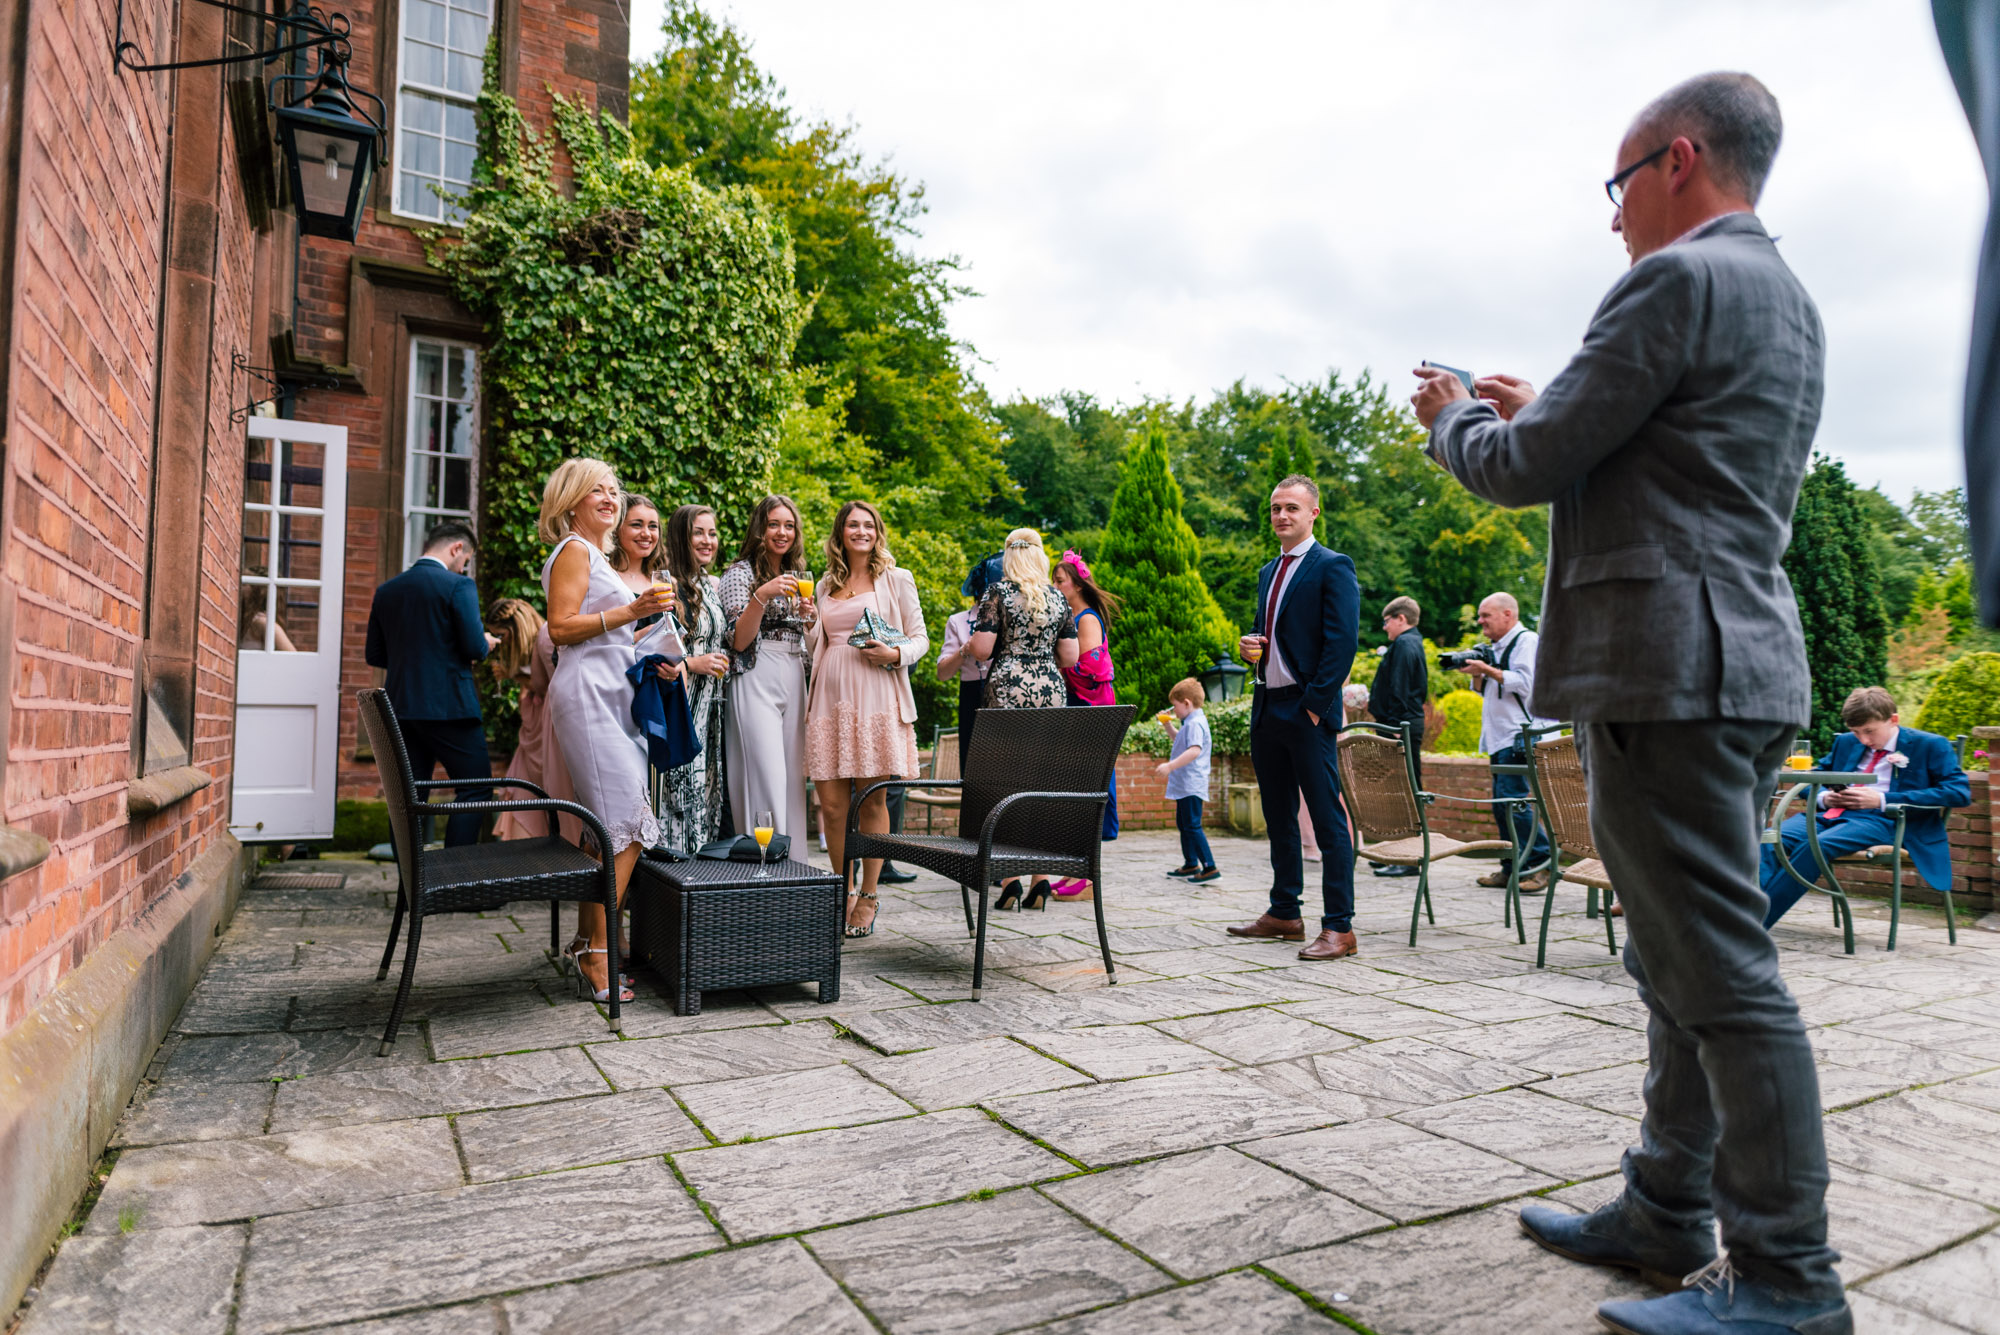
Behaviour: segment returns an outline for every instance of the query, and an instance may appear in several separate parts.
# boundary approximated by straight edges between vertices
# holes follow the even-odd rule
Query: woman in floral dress
[[[1003,548],[1003,577],[989,586],[974,614],[970,652],[974,658],[991,660],[983,708],[1062,708],[1066,702],[1064,670],[1076,664],[1079,653],[1076,628],[1065,599],[1051,586],[1048,557],[1037,530],[1022,528],[1009,533]],[[1041,908],[1049,894],[1046,877],[1036,877],[1024,901],[1018,881],[1007,881],[995,907]]]
[[[663,542],[665,565],[675,582],[678,614],[689,655],[684,676],[696,735],[703,745],[700,756],[664,775],[660,804],[663,842],[670,848],[692,854],[721,835],[726,794],[724,771],[724,682],[729,663],[719,578],[708,572],[720,545],[714,510],[702,505],[682,505],[670,516]]]

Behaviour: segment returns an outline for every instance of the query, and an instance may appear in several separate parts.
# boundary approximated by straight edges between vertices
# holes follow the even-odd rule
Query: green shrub
[[[1477,754],[1479,750],[1482,709],[1481,697],[1472,691],[1460,689],[1446,693],[1438,703],[1446,718],[1446,724],[1434,748],[1438,754]]]
[[[1917,728],[1951,738],[1980,726],[2000,725],[2000,653],[1978,652],[1961,656],[1939,674],[1914,722]]]
[[[335,851],[363,851],[390,840],[390,824],[385,802],[341,799],[336,802],[336,818],[333,836],[327,847]]]

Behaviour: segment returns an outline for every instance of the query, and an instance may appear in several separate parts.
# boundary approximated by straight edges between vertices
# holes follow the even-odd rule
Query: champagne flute
[[[767,810],[761,810],[755,813],[752,830],[753,835],[759,846],[760,858],[759,870],[754,874],[754,878],[768,879],[771,875],[767,868],[768,849],[775,832],[775,821],[774,812]]]
[[[815,585],[809,570],[799,572],[796,582],[798,596],[803,600],[811,600],[814,594]]]
[[[1264,651],[1265,637],[1257,636],[1250,636],[1248,644],[1244,648],[1245,656],[1253,665],[1261,662]]]

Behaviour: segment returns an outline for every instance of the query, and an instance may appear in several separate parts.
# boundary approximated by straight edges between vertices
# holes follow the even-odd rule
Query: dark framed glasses
[[[1671,147],[1671,142],[1644,156],[1604,182],[1605,190],[1614,207],[1622,209],[1626,181],[1640,170],[1656,161],[1668,152]]]

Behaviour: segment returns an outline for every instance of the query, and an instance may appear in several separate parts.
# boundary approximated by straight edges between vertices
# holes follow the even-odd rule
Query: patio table
[[[702,991],[816,981],[821,1004],[837,1001],[846,908],[842,882],[836,874],[789,858],[768,864],[769,879],[756,878],[757,864],[714,860],[671,862],[642,858],[631,884],[632,951],[660,972],[677,1015],[697,1015]]]

